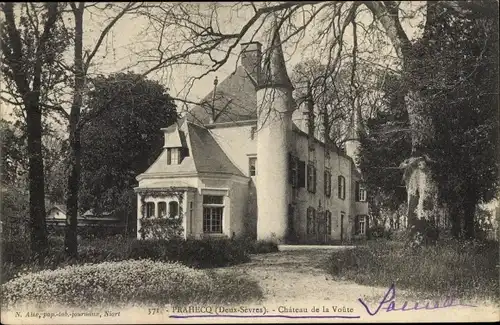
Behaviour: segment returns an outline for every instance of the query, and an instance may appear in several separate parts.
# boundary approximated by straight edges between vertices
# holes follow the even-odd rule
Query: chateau
[[[165,142],[163,151],[154,163],[143,173],[137,176],[139,184],[136,188],[138,208],[138,238],[145,238],[155,230],[145,231],[145,226],[153,224],[151,220],[179,220],[184,238],[198,238],[224,236],[231,237],[246,236],[283,243],[313,243],[322,244],[347,241],[365,235],[368,227],[368,206],[360,172],[356,166],[355,159],[359,143],[354,136],[348,141],[344,152],[332,144],[319,140],[314,129],[314,116],[312,99],[298,106],[292,95],[294,88],[288,76],[278,33],[275,33],[264,56],[259,42],[241,44],[241,64],[234,73],[220,83],[214,82],[214,90],[207,95],[205,102],[211,104],[197,106],[175,124],[163,129]]]

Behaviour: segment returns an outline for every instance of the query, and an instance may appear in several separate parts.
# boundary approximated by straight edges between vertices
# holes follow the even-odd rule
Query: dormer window
[[[173,165],[180,164],[181,161],[180,158],[181,157],[179,148],[167,148],[167,165]]]

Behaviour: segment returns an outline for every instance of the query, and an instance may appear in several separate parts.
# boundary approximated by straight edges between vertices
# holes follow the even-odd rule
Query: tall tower
[[[361,118],[361,108],[357,107],[353,112],[353,116],[352,121],[348,129],[345,145],[346,150],[346,154],[353,159],[357,167],[359,168],[358,159],[360,143],[360,135],[363,131],[362,123]]]
[[[275,20],[275,26],[273,30],[259,79],[257,90],[257,166],[258,173],[257,180],[257,204],[258,208],[257,231],[257,239],[262,240],[271,240],[279,243],[283,241],[287,232],[287,222],[289,190],[288,177],[288,155],[290,138],[292,127],[292,97],[293,87],[287,73],[278,28]]]

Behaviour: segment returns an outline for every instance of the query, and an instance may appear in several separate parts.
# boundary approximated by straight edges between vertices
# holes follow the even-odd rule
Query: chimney
[[[261,47],[262,47],[261,43],[257,42],[250,42],[246,43],[241,43],[241,63],[244,68],[254,81],[257,85],[259,81],[261,70],[261,66],[262,52]]]

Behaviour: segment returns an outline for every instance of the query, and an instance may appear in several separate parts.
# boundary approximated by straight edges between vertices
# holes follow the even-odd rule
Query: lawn
[[[329,273],[336,277],[354,281],[359,284],[388,287],[393,284],[402,289],[407,289],[412,292],[436,297],[450,294],[457,298],[484,298],[499,300],[499,246],[497,241],[479,242],[468,242],[451,240],[438,242],[435,246],[429,246],[414,250],[406,247],[402,242],[378,239],[369,241],[365,245],[349,250],[339,251],[332,254],[325,267]]]

